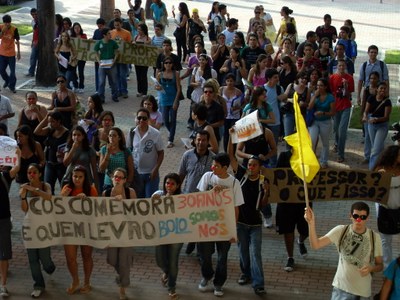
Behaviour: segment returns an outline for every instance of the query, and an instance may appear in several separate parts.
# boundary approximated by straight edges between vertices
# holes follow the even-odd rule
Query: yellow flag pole
[[[300,128],[296,128],[299,138],[299,150],[301,166],[302,173],[303,187],[304,187],[305,199],[306,207],[309,208],[309,200],[308,189],[306,179],[305,169],[304,162],[303,149],[301,141],[302,141],[301,130],[298,129]],[[296,105],[295,114],[295,124],[300,124],[299,117],[303,117],[298,109],[299,108],[298,99],[298,95],[296,91],[294,94],[293,101],[295,101],[295,107]]]

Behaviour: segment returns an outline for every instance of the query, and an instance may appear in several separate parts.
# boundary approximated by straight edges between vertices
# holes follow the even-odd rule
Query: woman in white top
[[[240,117],[241,110],[244,106],[245,102],[244,101],[243,94],[240,89],[235,87],[235,81],[236,77],[233,73],[228,73],[225,78],[226,86],[222,86],[219,90],[219,94],[224,98],[226,103],[227,115],[225,119],[224,128],[224,148],[226,153],[227,149],[229,137],[229,130],[241,116]]]
[[[392,176],[388,200],[386,208],[395,210],[400,208],[400,145],[391,145],[386,148],[381,154],[375,166],[374,170],[380,173],[386,173]],[[383,258],[385,269],[392,260],[392,235],[386,234],[380,232],[382,242]],[[382,205],[376,204],[377,211],[377,215],[379,215],[379,209]]]
[[[190,86],[194,89],[191,95],[191,100],[198,104],[203,93],[203,88],[204,84],[208,79],[212,78],[216,79],[217,78],[217,74],[215,70],[211,68],[208,62],[208,58],[206,54],[201,54],[198,59],[199,63],[199,67],[195,67],[193,70],[191,80]]]

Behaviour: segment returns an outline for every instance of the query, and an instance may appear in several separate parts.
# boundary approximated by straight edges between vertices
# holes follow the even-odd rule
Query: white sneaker
[[[264,218],[264,227],[267,228],[272,228],[273,226],[273,221],[272,217],[267,217],[269,218]]]
[[[34,298],[39,298],[42,293],[42,290],[36,289],[35,288],[31,294],[31,297]]]
[[[206,292],[208,288],[208,286],[209,280],[208,280],[204,278],[202,278],[202,279],[198,286],[199,291],[204,292]]]
[[[218,297],[222,297],[224,294],[222,287],[219,287],[215,286],[214,289],[214,295]]]
[[[6,287],[5,286],[1,286],[3,287],[0,287],[0,296],[3,297],[8,297],[9,295],[9,293]]]

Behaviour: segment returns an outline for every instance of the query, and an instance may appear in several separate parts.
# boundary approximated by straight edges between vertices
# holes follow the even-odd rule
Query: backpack
[[[371,245],[370,262],[373,263],[374,261],[375,240],[375,234],[372,229],[371,231],[370,229],[370,239]],[[340,254],[341,247],[345,236],[349,229],[351,225],[346,225],[341,234],[339,241],[338,247],[338,251]]]
[[[131,186],[137,193],[140,191],[141,191],[141,182],[139,178],[140,175],[139,174],[136,166],[134,166],[134,180]],[[129,131],[129,136],[130,142],[128,146],[127,144],[127,148],[133,153],[133,142],[135,134],[134,129],[135,131],[135,127],[131,127]],[[125,150],[125,158],[127,161],[127,153]]]
[[[366,73],[367,61],[365,61],[362,66],[363,74],[363,78],[360,78],[360,80],[362,80],[365,84],[366,78]],[[379,60],[381,72],[382,76],[383,76],[384,68],[384,62],[381,60]]]
[[[264,191],[263,188],[263,184],[265,179],[264,175],[260,174],[259,177],[259,190],[256,207],[257,210],[260,210],[260,202],[263,196]],[[241,188],[244,185],[248,178],[248,174],[247,173],[241,178],[240,183]]]
[[[212,21],[209,25],[208,30],[210,36],[215,36],[216,38],[216,36],[219,32],[216,31],[215,19],[218,18],[219,20],[220,25],[222,21],[222,17],[217,15]]]

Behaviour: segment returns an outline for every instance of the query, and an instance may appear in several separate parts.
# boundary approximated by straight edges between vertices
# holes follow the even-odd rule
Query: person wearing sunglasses
[[[132,149],[132,153],[134,161],[134,166],[138,173],[137,183],[135,187],[138,198],[150,198],[154,192],[158,190],[160,178],[159,175],[159,170],[164,158],[164,144],[160,132],[149,124],[150,112],[145,108],[140,108],[136,114],[136,127],[127,135],[126,144],[129,149]]]
[[[179,96],[181,93],[181,85],[180,81],[179,72],[175,70],[172,58],[171,57],[167,57],[164,59],[162,71],[157,74],[157,80],[160,84],[155,87],[158,91],[158,97],[162,115],[164,123],[169,132],[168,143],[167,148],[171,148],[174,147],[174,141],[176,126],[177,113],[179,106]]]
[[[339,260],[337,269],[333,283],[332,299],[370,299],[371,293],[372,273],[383,271],[382,245],[380,236],[367,226],[370,209],[366,203],[362,202],[356,202],[352,204],[349,217],[351,221],[351,225],[339,225],[335,227],[322,237],[317,236],[315,225],[315,216],[311,208],[306,208],[304,217],[308,223],[310,244],[313,249],[319,249],[327,246],[333,243],[337,247],[339,254]]]
[[[76,100],[77,102],[76,96],[74,92],[67,88],[67,78],[63,75],[59,75],[56,80],[57,86],[57,90],[53,92],[51,97],[52,101],[51,105],[47,109],[48,111],[59,112],[62,114],[62,123],[67,129],[71,129],[73,125],[72,122],[73,112],[75,112],[76,104]]]
[[[119,299],[127,299],[126,294],[126,289],[130,284],[130,270],[133,263],[133,247],[107,247],[107,263],[113,267],[118,275],[116,277],[116,281],[119,287]],[[112,173],[112,186],[103,191],[102,196],[105,197],[112,197],[119,201],[123,201],[125,199],[136,199],[136,193],[134,189],[126,186],[128,178],[128,173],[126,169],[118,167]]]

